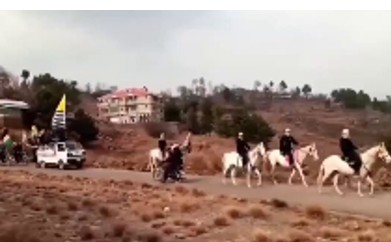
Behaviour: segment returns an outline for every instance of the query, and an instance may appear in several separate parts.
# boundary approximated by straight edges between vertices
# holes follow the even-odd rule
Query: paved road
[[[226,186],[221,183],[221,178],[208,176],[188,176],[188,181],[183,185],[193,188],[197,188],[211,194],[219,194],[232,195],[252,200],[269,199],[277,198],[286,201],[290,204],[305,205],[320,205],[331,210],[380,218],[391,219],[391,193],[376,192],[374,196],[358,197],[355,191],[345,191],[348,193],[342,197],[336,195],[332,187],[324,187],[324,194],[318,194],[315,187],[304,188],[300,185],[296,185],[290,186],[281,184],[276,186],[269,184],[250,189],[246,187],[244,183],[237,186],[233,186],[228,182]],[[44,173],[50,175],[62,176],[68,175],[91,178],[121,180],[129,180],[144,183],[159,184],[151,179],[150,174],[141,172],[123,170],[103,169],[98,169],[92,168],[81,170],[68,170],[64,171],[56,169],[38,169],[34,167],[0,167],[1,170],[26,170],[33,173]],[[162,186],[169,186],[173,184],[165,184]]]

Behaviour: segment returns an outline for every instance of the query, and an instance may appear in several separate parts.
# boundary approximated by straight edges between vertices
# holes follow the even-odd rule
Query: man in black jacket
[[[360,154],[358,154],[357,149],[357,148],[350,139],[350,133],[348,129],[344,129],[342,132],[342,135],[339,141],[341,151],[343,155],[342,159],[348,162],[354,170],[356,175],[359,174],[360,169],[362,164],[362,160]]]
[[[290,166],[292,166],[294,163],[293,150],[294,145],[298,145],[298,144],[297,140],[293,137],[291,136],[289,127],[288,129],[287,127],[284,134],[280,139],[280,143],[279,148],[281,153],[285,158],[286,154],[288,157]]]
[[[246,141],[244,140],[243,133],[241,132],[239,132],[238,137],[236,140],[236,144],[237,152],[242,158],[243,166],[244,168],[247,164],[249,159],[248,157],[248,153],[250,149],[250,147]]]
[[[166,157],[165,156],[167,147],[167,143],[165,137],[165,133],[161,133],[160,136],[160,137],[158,141],[158,146],[161,152],[162,156],[162,160],[165,160]]]

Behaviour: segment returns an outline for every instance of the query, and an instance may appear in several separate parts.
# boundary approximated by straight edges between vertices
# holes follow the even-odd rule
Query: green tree
[[[87,94],[91,94],[91,92],[92,92],[90,83],[87,83],[85,89],[85,90]]]
[[[201,104],[201,114],[202,114],[200,122],[200,128],[202,133],[209,133],[212,131],[213,127],[214,118],[214,114],[212,109],[213,105],[212,101],[208,98],[205,98]]]
[[[256,91],[258,91],[258,90],[261,86],[261,82],[259,80],[255,80],[253,85],[253,89]]]
[[[272,93],[273,92],[274,82],[271,80],[269,83],[269,89]]]
[[[346,108],[355,109],[362,109],[366,107],[371,104],[371,99],[369,95],[365,93],[361,90],[358,93],[354,90],[350,88],[346,88],[335,90],[334,89],[331,93],[332,98],[333,97],[336,102],[339,102],[343,104]],[[377,107],[381,106],[376,103],[371,105],[378,105]]]
[[[23,71],[22,69],[21,77],[22,77],[24,82],[28,82],[27,81],[30,76],[30,72],[29,71],[24,69]]]
[[[181,120],[181,110],[174,100],[171,100],[164,104],[164,120],[168,122],[174,121],[176,122],[180,122]]]
[[[95,125],[94,121],[90,116],[85,113],[83,109],[78,109],[75,113],[74,118],[75,119],[71,120],[68,126],[68,130],[77,134],[77,136],[80,142],[84,144],[88,143],[88,142],[96,140],[97,136],[99,132],[98,128]]]
[[[186,114],[186,125],[189,131],[190,131],[195,134],[199,134],[200,133],[200,129],[196,106],[190,106],[187,111]]]
[[[235,137],[238,132],[243,132],[247,140],[251,142],[263,142],[268,143],[275,134],[275,133],[268,124],[261,116],[247,112],[247,110],[240,110],[231,115],[231,119],[226,119],[220,118],[216,125],[216,132],[221,135],[227,137]]]
[[[283,80],[279,83],[279,87],[280,91],[284,93],[288,87],[285,81]]]
[[[301,90],[303,94],[304,94],[307,99],[309,95],[312,91],[312,89],[310,85],[309,84],[305,84],[302,88]]]
[[[227,102],[228,102],[232,101],[233,97],[233,93],[231,91],[228,87],[224,87],[224,89],[222,91],[223,99]]]

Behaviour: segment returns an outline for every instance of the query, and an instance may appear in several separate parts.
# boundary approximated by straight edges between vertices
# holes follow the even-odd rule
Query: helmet
[[[286,128],[285,131],[286,135],[288,132],[289,134],[291,130],[288,128]]]
[[[239,131],[238,136],[243,136],[243,132],[240,132]]]

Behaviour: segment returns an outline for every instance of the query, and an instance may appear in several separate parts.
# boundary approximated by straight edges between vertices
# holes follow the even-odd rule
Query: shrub
[[[241,110],[236,112],[231,115],[231,118],[227,118],[223,119],[224,117],[219,119],[216,124],[216,132],[221,135],[227,137],[233,137],[237,136],[238,132],[243,132],[247,141],[252,142],[258,142],[262,141],[268,143],[275,134],[275,133],[266,121],[260,116],[255,114],[249,113],[245,110]]]

